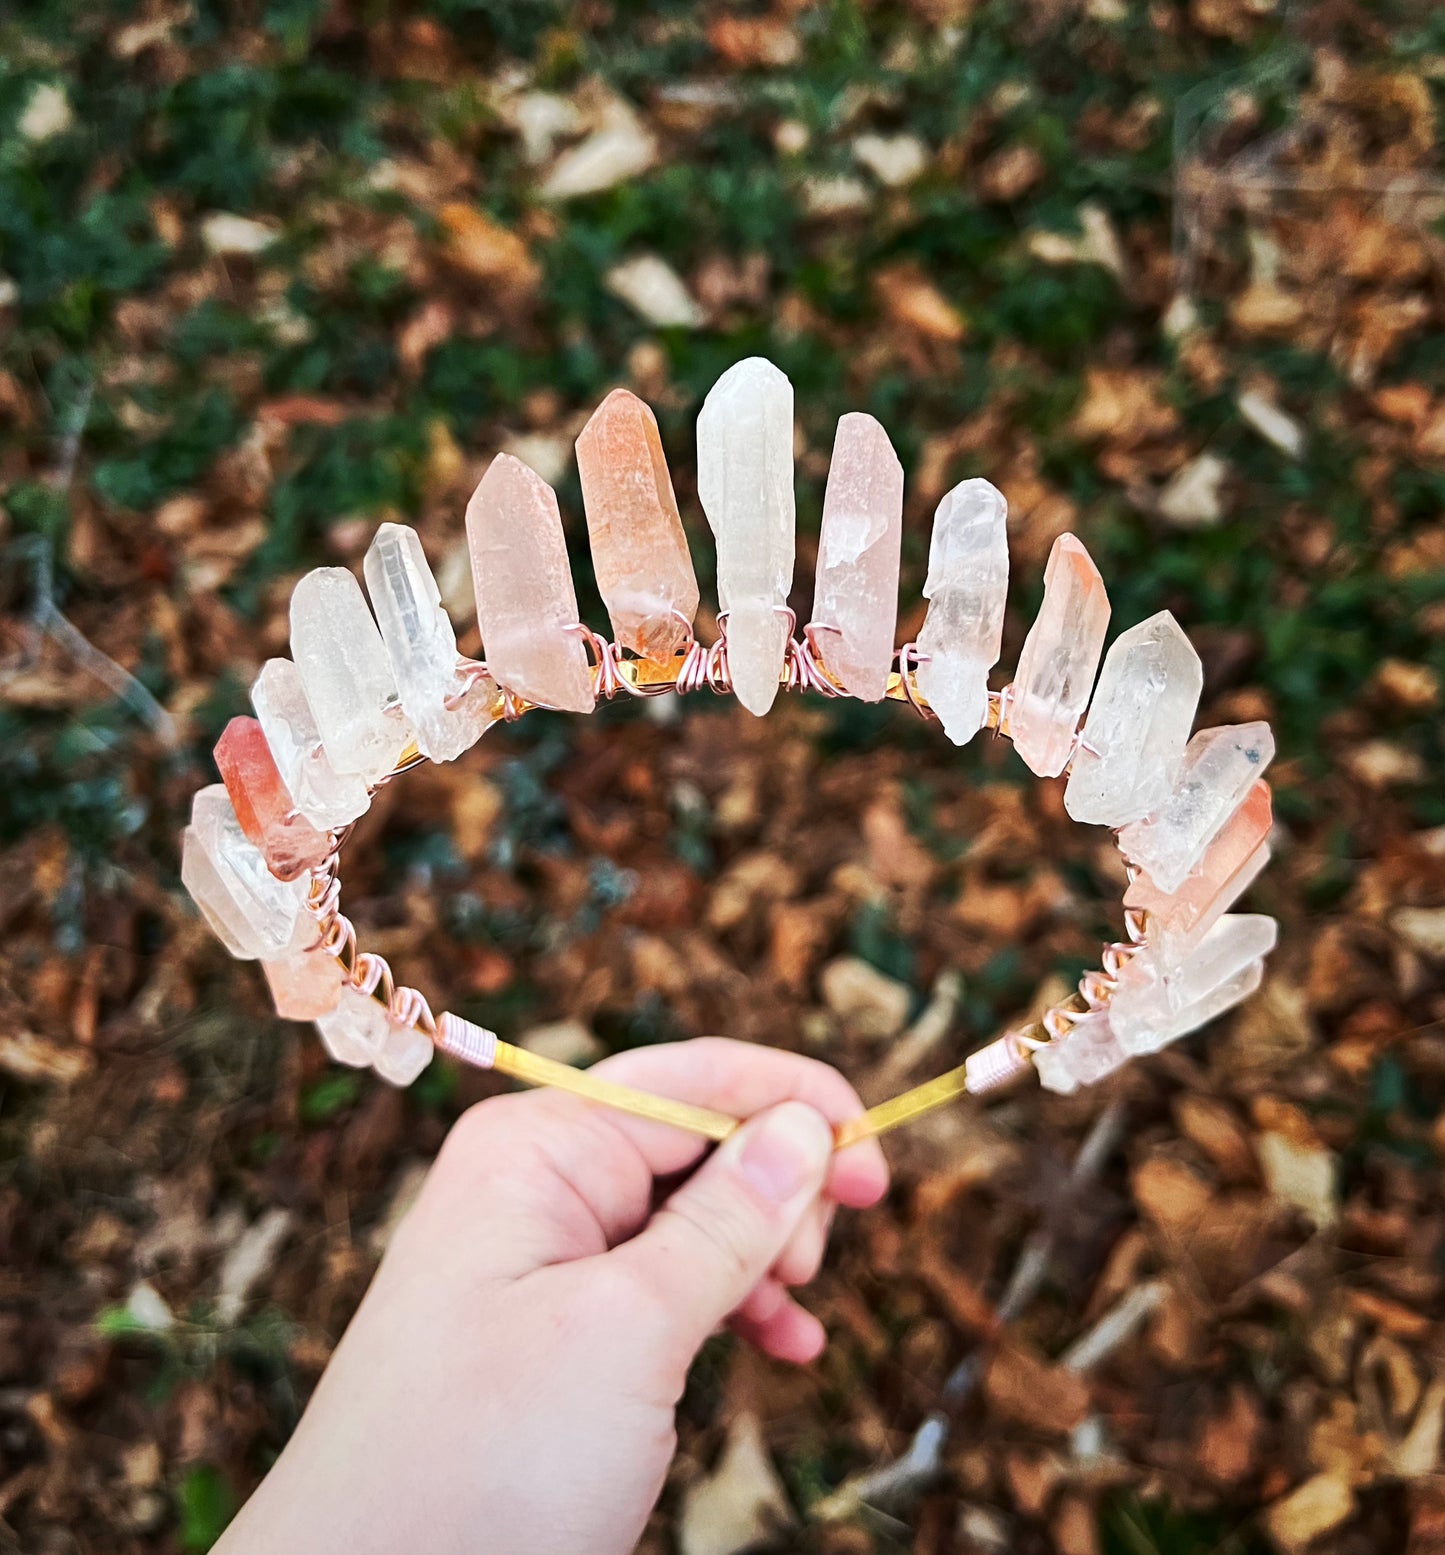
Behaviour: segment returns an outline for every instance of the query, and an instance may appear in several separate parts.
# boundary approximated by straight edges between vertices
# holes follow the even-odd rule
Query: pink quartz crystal
[[[282,880],[293,880],[325,860],[329,850],[328,837],[300,815],[274,761],[262,727],[255,718],[240,716],[231,719],[215,748],[214,757],[244,835],[262,852],[272,873]]]
[[[560,710],[590,713],[595,701],[587,645],[578,628],[578,610],[557,499],[550,486],[524,463],[509,454],[499,454],[491,463],[467,506],[466,526],[481,633],[489,672],[500,686],[529,701]]]
[[[262,966],[277,1014],[284,1019],[299,1021],[313,1021],[333,1011],[341,999],[344,977],[342,966],[336,957],[318,947],[293,952],[280,958],[263,961]]]
[[[1011,692],[1008,732],[1020,756],[1035,774],[1052,777],[1062,773],[1072,753],[1077,725],[1086,708],[1100,660],[1111,611],[1102,578],[1081,542],[1073,534],[1062,534],[1054,541],[1045,570],[1043,603],[1023,645]]]
[[[1239,807],[1212,840],[1197,864],[1176,891],[1164,892],[1141,870],[1123,898],[1125,907],[1148,913],[1150,940],[1157,938],[1174,957],[1184,954],[1243,893],[1266,864],[1269,852],[1267,840],[1272,824],[1271,792],[1267,780],[1257,780]]]
[[[654,413],[638,396],[620,387],[610,393],[590,418],[575,444],[597,585],[606,606],[617,643],[637,654],[662,664],[687,645],[699,601],[698,587]]]

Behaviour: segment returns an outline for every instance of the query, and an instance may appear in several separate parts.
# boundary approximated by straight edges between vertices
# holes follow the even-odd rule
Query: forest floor
[[[401,518],[422,532],[467,652],[477,650],[460,515],[486,460],[510,448],[559,487],[586,620],[606,623],[587,567],[572,438],[608,389],[625,382],[656,407],[708,599],[712,553],[696,500],[692,421],[721,369],[761,351],[790,373],[799,400],[799,609],[807,610],[823,475],[837,415],[865,408],[885,422],[908,472],[901,641],[918,629],[929,514],[956,479],[985,475],[1008,495],[1014,581],[1002,663],[1014,663],[1053,538],[1075,529],[1108,580],[1116,629],[1169,607],[1205,659],[1204,723],[1269,718],[1277,730],[1275,862],[1249,899],[1283,924],[1265,987],[1238,1015],[1072,1099],[1026,1089],[893,1135],[890,1201],[844,1223],[811,1300],[831,1335],[818,1366],[787,1373],[720,1341],[698,1366],[647,1555],[727,1555],[770,1529],[774,1547],[830,1555],[1225,1555],[1445,1550],[1445,1124],[1445,807],[1439,714],[1445,655],[1445,195],[1440,159],[1445,13],[1427,4],[934,0],[749,9],[683,4],[151,0],[139,5],[30,0],[0,21],[0,1549],[55,1555],[205,1550],[284,1441],[448,1123],[499,1083],[438,1061],[409,1093],[331,1066],[310,1031],[274,1019],[256,966],[229,961],[179,891],[176,839],[216,738],[265,656],[286,651],[289,590],[309,565],[358,562],[378,521]],[[715,1030],[828,1057],[871,1099],[950,1066],[1020,1012],[1053,1000],[1118,932],[1118,856],[998,741],[954,749],[905,710],[786,697],[766,722],[694,697],[681,717],[613,705],[589,721],[534,715],[383,792],[347,862],[348,905],[371,942],[444,1006],[578,1057]],[[945,1406],[951,1423],[932,1474],[861,1486]]]

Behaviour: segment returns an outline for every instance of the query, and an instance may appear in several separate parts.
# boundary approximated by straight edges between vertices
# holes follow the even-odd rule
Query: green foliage
[[[303,1121],[309,1124],[318,1125],[329,1121],[355,1103],[362,1089],[360,1076],[353,1070],[335,1070],[328,1073],[305,1090],[300,1097],[299,1112]]]
[[[217,1543],[236,1512],[238,1505],[236,1496],[223,1472],[213,1464],[199,1464],[186,1471],[176,1491],[176,1499],[181,1548],[188,1552],[205,1552]]]
[[[63,830],[87,863],[108,857],[119,842],[137,833],[149,813],[149,804],[135,792],[133,777],[118,760],[132,732],[133,721],[121,708],[111,707],[91,712],[83,721],[52,716],[40,719],[0,708],[0,790],[6,797],[0,808],[0,842],[11,842],[40,826],[54,824]]]
[[[179,489],[195,484],[220,453],[238,438],[242,422],[232,398],[223,392],[212,390],[193,398],[186,396],[167,406],[169,426],[150,440],[130,440],[130,450],[99,460],[91,477],[97,493],[118,507],[138,511],[152,510]]]
[[[1235,1519],[1177,1512],[1161,1501],[1143,1501],[1131,1495],[1119,1497],[1106,1504],[1101,1513],[1101,1530],[1105,1555],[1266,1555],[1269,1545],[1246,1525],[1241,1527]]]
[[[414,417],[357,418],[335,427],[309,426],[298,428],[291,440],[295,466],[276,483],[271,496],[271,522],[267,540],[253,558],[253,581],[258,584],[275,570],[298,565],[314,547],[327,526],[340,517],[413,512],[417,499],[417,484],[425,449],[425,429]]]
[[[134,1338],[154,1335],[154,1331],[135,1317],[125,1304],[104,1307],[91,1324],[98,1335],[108,1339]]]
[[[911,942],[899,932],[886,905],[868,900],[856,910],[850,928],[851,949],[854,954],[888,976],[905,983],[911,983],[914,970],[914,948]]]

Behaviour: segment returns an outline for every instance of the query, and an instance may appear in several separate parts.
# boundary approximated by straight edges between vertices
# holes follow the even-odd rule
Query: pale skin
[[[661,1491],[675,1447],[674,1412],[698,1348],[723,1323],[776,1361],[811,1362],[826,1343],[822,1326],[789,1292],[817,1275],[836,1206],[868,1207],[887,1191],[887,1167],[875,1140],[833,1152],[832,1127],[862,1110],[853,1088],[831,1067],[796,1055],[717,1038],[619,1054],[596,1068],[608,1078],[750,1120],[716,1151],[686,1134],[553,1092],[494,1098],[469,1110],[453,1129],[287,1448],[216,1549],[223,1555],[304,1550],[310,1555],[462,1555],[628,1555]]]

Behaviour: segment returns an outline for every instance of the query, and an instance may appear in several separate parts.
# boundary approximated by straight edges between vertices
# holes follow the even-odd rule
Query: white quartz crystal
[[[193,800],[190,822],[183,835],[181,879],[205,919],[233,956],[244,960],[276,956],[314,936],[314,927],[302,916],[310,881],[303,879],[284,883],[272,874],[259,850],[243,834],[224,785],[214,784],[199,791]]]
[[[1153,811],[1167,798],[1180,772],[1185,746],[1202,688],[1202,667],[1199,657],[1171,614],[1165,610],[1129,629],[1116,640],[1106,656],[1083,731],[1084,745],[1076,755],[1065,791],[1065,807],[1074,820],[1120,827]]]
[[[1245,995],[1232,990],[1249,968],[1272,950],[1278,937],[1276,920],[1260,914],[1231,914],[1222,916],[1180,963],[1171,966],[1153,945],[1133,957],[1121,972],[1118,989],[1110,1005],[1110,1023],[1121,1044],[1132,1053],[1151,1052],[1202,1024]],[[1227,1003],[1219,1003],[1225,991],[1232,991]]]
[[[1134,1053],[1153,1053],[1196,1030],[1236,1006],[1257,991],[1263,980],[1265,963],[1262,957],[1249,962],[1187,1006],[1168,1017],[1161,1017],[1154,1026],[1135,1032],[1130,1038],[1120,1037],[1120,1041]]]
[[[951,742],[964,745],[986,723],[989,673],[1000,654],[1008,582],[1007,509],[1003,495],[986,480],[972,479],[960,483],[943,497],[934,518],[927,575],[923,592],[930,603],[918,639],[917,683]]]
[[[402,1086],[412,1083],[432,1059],[434,1045],[424,1034],[391,1021],[383,1004],[348,985],[335,1009],[316,1019],[315,1025],[329,1054],[338,1062],[356,1068],[370,1067],[391,1083]]]
[[[851,695],[866,701],[880,701],[886,693],[894,652],[898,603],[904,472],[884,428],[873,416],[848,413],[838,423],[823,504],[813,610],[814,646],[823,664]]]
[[[330,762],[338,772],[356,774],[372,785],[390,773],[414,734],[400,707],[394,675],[382,639],[357,579],[344,567],[313,569],[295,586],[290,609],[292,654]]]
[[[1263,721],[1204,729],[1196,733],[1186,747],[1181,772],[1168,798],[1155,811],[1123,828],[1118,842],[1128,860],[1146,870],[1155,885],[1165,892],[1179,889],[1212,840],[1234,814],[1273,758],[1275,746],[1269,725]]]
[[[433,1042],[423,1033],[407,1026],[392,1024],[384,1042],[373,1060],[373,1067],[376,1073],[394,1085],[402,1087],[409,1086],[431,1062],[435,1049]]]
[[[316,1019],[315,1025],[330,1056],[339,1063],[358,1068],[370,1067],[391,1026],[385,1009],[379,1002],[353,987],[346,987],[335,1009]]]
[[[364,814],[370,802],[366,784],[358,775],[337,773],[327,756],[297,668],[290,660],[277,658],[266,661],[251,691],[251,702],[282,779],[303,818],[322,830],[340,828]]]
[[[1086,1015],[1072,1026],[1063,1038],[1051,1041],[1034,1054],[1034,1066],[1044,1088],[1062,1094],[1071,1094],[1082,1086],[1097,1083],[1129,1060],[1130,1055],[1120,1044],[1112,1030],[1107,1012],[1099,1011]]]
[[[793,483],[793,390],[788,378],[772,363],[758,356],[739,362],[722,375],[707,396],[697,421],[698,491],[716,543],[719,606],[727,615],[728,661],[736,697],[755,715],[765,715],[777,695],[790,630],[786,607],[792,583],[795,554],[795,501]]]
[[[465,683],[459,673],[455,635],[417,533],[407,526],[386,522],[380,526],[363,562],[366,584],[405,712],[414,727],[418,746],[433,761],[451,761],[471,747],[495,720],[491,711],[493,684],[485,679],[464,695]],[[460,696],[460,702],[449,708],[448,699]]]

